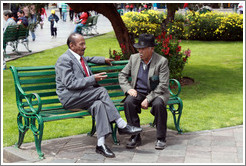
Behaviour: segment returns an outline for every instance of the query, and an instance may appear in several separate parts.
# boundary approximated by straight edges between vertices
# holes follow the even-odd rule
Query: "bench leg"
[[[178,109],[175,109],[173,105],[170,105],[169,108],[173,115],[174,122],[176,129],[178,132],[178,134],[181,134],[182,133],[182,129],[180,129],[180,119],[182,114],[183,104],[182,100],[179,98],[178,97],[179,102],[178,107]],[[176,115],[178,115],[178,117],[176,120]]]
[[[111,123],[112,134],[112,138],[114,142],[115,145],[120,145],[120,142],[117,138],[117,130],[118,128],[116,122],[114,127],[113,128],[113,123]]]
[[[25,40],[24,38],[21,42],[29,52],[33,52],[29,49],[29,41],[27,37]]]
[[[35,118],[31,119],[31,127],[30,127],[33,133],[35,139],[35,143],[36,149],[40,159],[44,159],[44,153],[42,153],[41,148],[41,144],[43,132],[44,124],[43,126],[43,121],[41,117],[42,116],[37,115]],[[38,129],[36,126],[36,120],[38,123]]]
[[[29,128],[29,119],[24,117],[23,118],[20,114],[20,112],[17,117],[17,121],[19,133],[19,136],[18,141],[15,145],[15,147],[20,148],[21,144],[22,145],[26,131],[27,132]],[[22,123],[22,119],[24,118],[24,124]]]
[[[93,27],[91,28],[97,33],[95,34],[99,34],[97,30],[97,26],[96,25]]]
[[[96,118],[92,117],[92,127],[91,131],[86,134],[89,136],[93,136],[94,135],[96,131],[95,119]]]

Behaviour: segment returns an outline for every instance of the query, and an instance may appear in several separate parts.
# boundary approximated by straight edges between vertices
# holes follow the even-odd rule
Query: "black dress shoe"
[[[96,146],[96,152],[100,154],[101,154],[106,157],[113,158],[115,157],[115,155],[106,145],[102,145],[100,146]]]
[[[142,132],[142,128],[128,125],[126,127],[122,129],[118,128],[118,131],[120,135],[126,134],[133,135],[140,134],[138,133]]]
[[[132,148],[130,149],[135,148],[136,148],[136,147],[141,145],[141,139],[140,134],[136,135],[132,135],[131,137],[127,142],[126,147],[128,148]]]
[[[161,140],[158,139],[155,145],[155,149],[159,150],[163,150],[166,146],[166,142],[165,139],[159,139]]]

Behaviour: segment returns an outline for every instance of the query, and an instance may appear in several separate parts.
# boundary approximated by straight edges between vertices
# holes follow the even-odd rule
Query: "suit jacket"
[[[63,105],[64,107],[67,103],[67,101],[76,96],[77,97],[75,94],[80,91],[85,90],[85,93],[90,93],[86,88],[97,85],[97,83],[91,71],[88,66],[87,62],[90,62],[98,64],[105,64],[105,58],[103,57],[83,57],[85,62],[85,64],[89,70],[89,72],[91,76],[87,77],[86,76],[82,66],[71,52],[71,51],[67,50],[64,54],[59,57],[57,61],[55,66],[56,76],[56,92],[58,96],[60,101]]]
[[[160,97],[164,102],[166,105],[168,101],[170,93],[168,88],[169,84],[169,75],[168,60],[164,57],[154,52],[152,56],[152,58],[149,69],[148,78],[148,87],[150,90],[150,83],[149,78],[153,76],[154,75],[158,75],[159,77],[159,83],[155,89],[149,93],[146,97],[148,101],[148,103],[151,103],[156,97]],[[134,89],[136,85],[138,72],[139,70],[141,59],[139,55],[139,53],[131,55],[129,62],[119,74],[119,82],[121,87],[125,94],[130,89]],[[132,78],[132,80],[129,84],[128,80],[128,76]]]

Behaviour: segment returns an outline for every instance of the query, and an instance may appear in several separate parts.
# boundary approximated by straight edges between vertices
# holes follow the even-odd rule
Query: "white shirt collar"
[[[80,62],[80,58],[81,56],[70,49],[68,50],[74,55],[76,59]]]
[[[151,63],[152,59],[153,55],[147,64],[145,63],[144,62],[141,58],[141,62],[143,65],[143,69],[146,70],[147,66]]]
[[[72,54],[72,56],[73,54],[78,61],[80,65],[81,63],[80,58],[81,56],[70,49],[69,50]],[[87,65],[85,65],[87,70],[87,73],[90,75]]]

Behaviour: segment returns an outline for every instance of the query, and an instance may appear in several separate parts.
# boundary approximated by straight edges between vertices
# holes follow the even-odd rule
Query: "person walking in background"
[[[244,5],[242,1],[240,4],[239,2],[238,8],[238,12],[239,14],[243,14],[243,5]]]
[[[185,13],[186,15],[189,9],[188,6],[188,3],[184,3],[183,9],[184,7],[185,11]]]
[[[62,19],[62,5],[61,7],[62,3],[57,3],[57,5],[59,9],[60,15],[60,19]]]
[[[31,5],[29,8],[29,12],[28,23],[29,30],[31,34],[33,42],[34,40],[35,42],[36,37],[35,32],[35,30],[37,26],[38,21],[37,23],[37,18],[36,14],[35,5]]]
[[[30,17],[28,18],[29,30],[31,34],[33,42],[34,40],[35,42],[36,37],[35,32],[35,30],[37,26],[37,18],[35,13],[30,13]]]
[[[44,21],[44,15],[45,15],[47,19],[47,14],[45,8],[41,8],[40,11],[40,13],[41,17],[40,15],[41,19],[40,23],[41,29],[43,29]]]
[[[72,8],[69,6],[69,11],[70,21],[73,21],[74,16],[74,12]]]
[[[66,3],[62,3],[61,5],[62,9],[62,18],[65,23],[66,21],[68,8],[68,5]]]
[[[55,14],[55,10],[51,10],[51,14],[48,18],[48,21],[50,21],[50,25],[51,35],[52,38],[57,37],[57,23],[59,20],[58,16]]]
[[[157,10],[158,8],[158,7],[157,3],[153,3],[154,10]]]

